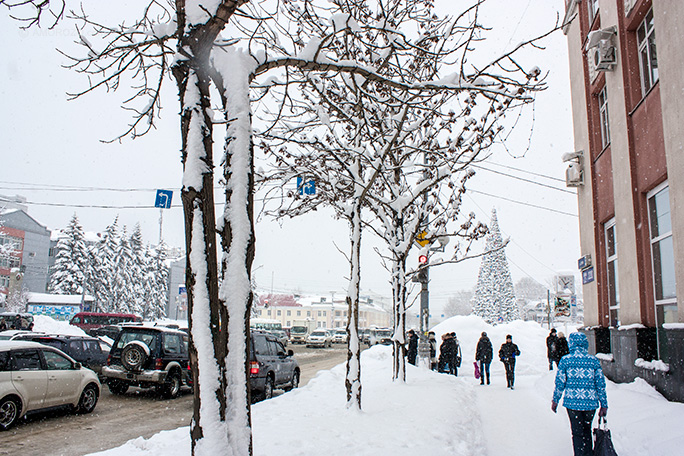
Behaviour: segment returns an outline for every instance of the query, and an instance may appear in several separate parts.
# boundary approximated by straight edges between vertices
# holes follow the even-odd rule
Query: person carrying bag
[[[610,431],[607,427],[607,421],[605,417],[601,416],[600,415],[597,427],[593,431],[595,439],[593,456],[618,456],[613,446]],[[603,422],[603,428],[601,427]]]
[[[605,380],[600,363],[596,357],[588,354],[588,338],[582,333],[576,332],[569,335],[569,345],[570,353],[562,358],[558,366],[555,382],[555,386],[551,406],[551,410],[556,414],[558,403],[564,394],[563,405],[567,411],[571,426],[574,456],[591,456],[597,454],[592,451],[592,424],[596,411],[600,406],[599,417],[606,417],[608,409]]]

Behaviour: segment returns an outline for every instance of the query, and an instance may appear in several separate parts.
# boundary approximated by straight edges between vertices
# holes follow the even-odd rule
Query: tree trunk
[[[394,253],[394,260],[392,279],[393,288],[394,316],[395,328],[394,326],[393,348],[393,380],[406,381],[406,371],[405,367],[406,353],[405,337],[406,297],[406,277],[405,270],[406,260],[405,256],[401,257]]]
[[[351,265],[350,284],[347,296],[348,313],[349,317],[347,331],[349,336],[345,383],[347,394],[347,407],[361,410],[361,375],[360,352],[358,337],[358,322],[360,270],[361,235],[361,203],[356,201],[352,210],[351,223]]]
[[[187,60],[174,67],[173,72],[177,82],[181,104],[182,163],[184,168],[183,185],[181,193],[184,210],[186,241],[186,280],[190,334],[190,355],[194,384],[194,396],[193,419],[191,425],[192,453],[197,455],[212,454],[212,448],[227,448],[227,436],[220,423],[225,422],[225,343],[226,331],[219,330],[223,323],[219,315],[218,286],[214,200],[212,121],[207,113],[210,105],[208,76],[200,71],[195,61]]]
[[[226,355],[227,397],[226,415],[230,417],[227,430],[231,453],[237,456],[252,455],[251,414],[249,389],[250,335],[250,314],[253,297],[251,289],[251,269],[255,252],[254,219],[254,180],[249,81],[249,71],[243,71],[249,67],[239,61],[244,55],[234,50],[227,61],[230,72],[223,68],[213,76],[220,93],[228,126],[223,161],[223,175],[226,183],[225,198],[226,204],[220,231],[222,249],[221,288],[220,292],[222,319],[227,321],[228,351]]]

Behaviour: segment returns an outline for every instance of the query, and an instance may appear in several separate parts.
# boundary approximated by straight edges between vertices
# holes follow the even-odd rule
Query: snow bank
[[[80,336],[87,335],[81,328],[71,325],[65,321],[59,321],[44,315],[34,315],[34,326],[33,330],[37,332],[41,332],[49,334],[72,335]]]
[[[342,364],[328,371],[321,371],[306,386],[252,406],[254,456],[376,456],[380,455],[405,456],[424,455],[525,456],[540,454],[571,456],[572,446],[568,417],[561,406],[556,415],[549,410],[556,371],[548,372],[545,339],[549,331],[535,323],[519,321],[492,327],[479,317],[453,317],[434,328],[437,335],[447,332],[456,332],[462,346],[464,363],[458,377],[434,373],[422,367],[407,366],[406,384],[391,381],[392,347],[376,346],[362,353],[363,411],[347,410],[344,382],[346,367]],[[684,444],[681,423],[684,419],[684,404],[668,402],[642,379],[629,384],[608,383],[609,422],[617,452],[622,456],[678,456]],[[516,388],[514,392],[505,387],[505,378],[498,357],[492,364],[492,386],[481,386],[472,373],[472,360],[476,343],[482,330],[488,332],[496,351],[508,333],[522,350],[516,370]],[[184,427],[171,431],[164,431],[148,439],[135,439],[118,448],[95,454],[102,456],[187,456],[190,452],[189,427]],[[556,329],[568,334],[574,327],[561,326]]]

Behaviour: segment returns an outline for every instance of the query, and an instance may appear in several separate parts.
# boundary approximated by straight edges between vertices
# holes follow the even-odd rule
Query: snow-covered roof
[[[36,293],[30,292],[29,297],[28,304],[66,304],[77,305],[84,301],[94,301],[94,297],[87,295],[63,295],[43,293]]]

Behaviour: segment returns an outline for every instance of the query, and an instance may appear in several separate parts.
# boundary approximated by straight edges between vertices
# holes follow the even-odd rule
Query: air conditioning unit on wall
[[[616,28],[612,27],[607,29],[589,32],[586,48],[588,55],[595,70],[602,71],[610,71],[614,69],[617,63],[617,54],[615,42],[616,32]]]
[[[612,71],[617,63],[616,53],[616,49],[611,40],[604,39],[599,41],[599,44],[593,48],[593,54],[595,69],[602,71]]]

